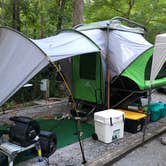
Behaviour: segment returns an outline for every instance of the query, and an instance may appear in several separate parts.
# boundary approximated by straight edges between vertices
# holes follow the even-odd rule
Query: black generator
[[[39,138],[40,144],[42,151],[42,156],[47,157],[48,157],[55,152],[57,144],[57,138],[55,134],[55,133],[48,131],[41,130],[40,133]]]
[[[21,116],[15,116],[10,118],[10,120],[14,122],[14,123],[15,124],[11,125],[9,133],[9,141],[24,147],[31,145],[33,142],[34,144],[34,138],[38,135],[40,134],[40,127],[38,123],[34,120],[32,118]]]

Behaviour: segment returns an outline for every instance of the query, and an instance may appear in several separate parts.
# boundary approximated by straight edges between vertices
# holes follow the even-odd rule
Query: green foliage
[[[60,9],[58,2],[60,0],[20,0],[20,6],[21,14],[20,12],[21,26],[21,31],[29,37],[34,38],[41,38],[41,28],[44,32],[44,37],[50,36],[56,33],[57,29],[56,28],[57,22],[57,18],[60,14],[61,16]],[[12,1],[10,0],[4,0],[4,8],[5,6],[4,13],[4,17],[5,16],[2,21],[2,6],[0,3],[0,24],[5,26],[9,26],[12,27]],[[62,23],[63,27],[68,27],[72,25],[72,9],[73,11],[72,4],[72,0],[66,0]],[[41,23],[41,19],[43,19],[43,23]]]
[[[160,33],[164,33],[166,30],[166,15],[165,17],[166,9],[166,1],[164,0],[145,0],[143,1],[137,0],[91,0],[86,0],[85,9],[85,22],[88,23],[90,22],[103,20],[110,19],[116,16],[120,16],[128,18],[140,23],[146,26],[148,30],[148,32],[146,36],[149,41],[153,43],[155,38],[156,34]]]

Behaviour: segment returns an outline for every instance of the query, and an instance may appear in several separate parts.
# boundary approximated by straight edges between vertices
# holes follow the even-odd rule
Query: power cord
[[[49,160],[49,158],[45,157],[43,157],[43,160],[46,162],[47,166],[49,166],[50,165]]]

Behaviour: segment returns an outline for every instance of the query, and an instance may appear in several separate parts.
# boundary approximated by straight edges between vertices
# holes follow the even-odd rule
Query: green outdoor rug
[[[65,147],[65,146],[69,145],[78,141],[77,131],[76,124],[74,121],[75,120],[70,120],[66,119],[62,120],[47,119],[39,119],[37,120],[40,125],[41,130],[46,130],[51,131],[55,133],[57,137],[57,148]],[[94,132],[94,127],[92,125],[85,123],[81,123],[81,125],[83,132],[83,139],[90,137]]]

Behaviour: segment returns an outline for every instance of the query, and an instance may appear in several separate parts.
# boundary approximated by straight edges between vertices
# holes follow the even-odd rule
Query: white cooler
[[[108,109],[110,110],[106,110],[98,112],[97,111],[94,115],[95,127],[95,133],[97,134],[98,140],[99,140],[105,143],[111,143],[111,142],[116,140],[120,138],[123,138],[124,130],[124,112],[119,111],[112,109]]]

